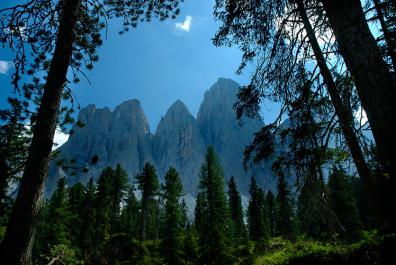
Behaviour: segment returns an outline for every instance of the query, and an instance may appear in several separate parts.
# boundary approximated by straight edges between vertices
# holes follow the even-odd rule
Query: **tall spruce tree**
[[[149,163],[145,163],[142,173],[136,177],[138,183],[138,187],[142,193],[141,205],[140,238],[141,241],[148,239],[153,239],[155,236],[155,231],[156,219],[158,214],[157,209],[158,200],[155,198],[158,194],[159,188],[158,178],[154,166]]]
[[[134,190],[131,186],[128,193],[128,198],[127,198],[125,207],[123,209],[121,214],[122,230],[125,233],[131,238],[139,238],[138,233],[138,228],[140,220],[139,221],[140,204],[135,195]]]
[[[202,165],[200,173],[200,191],[206,203],[206,208],[203,212],[205,222],[199,225],[203,226],[198,231],[200,232],[199,236],[201,244],[201,264],[225,265],[230,263],[230,254],[229,229],[230,224],[226,198],[224,190],[224,178],[223,171],[217,156],[213,147],[211,145],[207,150],[204,162]]]
[[[81,226],[81,230],[79,234],[81,250],[82,257],[85,262],[89,264],[91,259],[92,253],[96,246],[96,234],[98,230],[96,226],[96,216],[97,212],[96,207],[96,187],[94,183],[93,178],[90,178],[85,188],[84,193],[83,200],[81,208],[81,212],[84,217]]]
[[[164,233],[161,245],[161,250],[166,264],[173,265],[185,264],[182,258],[183,254],[182,247],[183,243],[182,239],[183,225],[183,214],[181,206],[180,199],[183,193],[183,186],[177,171],[171,167],[167,172],[165,176],[165,183],[162,189],[164,193],[163,197],[165,201],[164,218]]]
[[[356,199],[354,195],[351,180],[345,173],[345,171],[340,167],[334,166],[329,176],[328,186],[329,188],[329,195],[330,203],[339,224],[340,225],[336,226],[338,232],[343,239],[353,239],[357,237],[357,233],[361,226],[361,222],[360,222],[356,204]]]
[[[231,225],[232,225],[231,230],[231,234],[234,244],[239,244],[246,240],[247,235],[245,226],[244,222],[244,218],[241,199],[241,196],[238,190],[233,176],[232,176],[228,183],[228,202],[230,211]]]
[[[197,235],[196,230],[191,227],[189,227],[186,231],[186,233],[183,241],[183,245],[184,259],[186,262],[186,264],[199,264],[199,254],[198,239]]]
[[[188,207],[186,202],[184,198],[183,198],[181,202],[182,222],[181,220],[182,228],[185,229],[189,229],[190,225],[190,223],[188,217]]]
[[[81,183],[77,183],[68,189],[68,202],[70,214],[71,216],[69,221],[70,227],[70,232],[71,244],[77,247],[81,248],[80,241],[80,234],[82,231],[82,225],[86,216],[86,212],[83,211],[84,191],[84,187]]]
[[[277,213],[276,225],[276,229],[277,235],[288,237],[291,237],[293,234],[293,214],[290,195],[290,190],[284,174],[278,174],[277,194],[277,198],[276,198],[278,206]]]
[[[266,201],[268,217],[269,229],[270,236],[275,236],[276,218],[276,212],[275,197],[271,190],[269,190],[266,196]]]
[[[268,238],[269,234],[268,220],[267,213],[265,209],[264,198],[264,194],[261,188],[259,188],[256,181],[254,177],[252,177],[250,187],[250,194],[251,198],[249,202],[248,211],[249,236],[250,240],[258,242],[263,239]]]
[[[95,200],[96,207],[95,223],[97,231],[96,236],[95,242],[97,247],[102,246],[105,241],[110,239],[111,233],[112,202],[111,200],[112,192],[112,180],[114,175],[111,167],[106,167],[102,172],[98,180],[96,197]]]
[[[0,159],[0,225],[6,225],[6,220],[10,211],[12,208],[12,201],[8,194],[7,195],[9,186],[12,182],[18,183],[18,175],[22,172],[25,165],[28,147],[30,140],[30,130],[26,123],[28,123],[26,115],[24,113],[24,105],[19,101],[9,98],[8,101],[10,105],[10,108],[6,110],[0,110],[0,157],[3,159]]]
[[[199,235],[204,234],[205,232],[205,226],[208,222],[207,217],[207,203],[204,192],[203,193],[202,191],[197,194],[196,205],[194,213],[194,224],[197,231]]]
[[[119,163],[115,169],[113,173],[112,183],[111,202],[112,206],[111,221],[111,225],[112,233],[120,232],[121,228],[121,204],[125,201],[128,189],[128,176],[126,172]]]
[[[57,187],[50,199],[48,206],[48,213],[46,217],[46,221],[48,225],[48,233],[46,239],[47,244],[50,248],[60,244],[70,244],[70,230],[69,232],[71,214],[69,210],[67,191],[66,182],[66,178],[60,178],[57,184]]]

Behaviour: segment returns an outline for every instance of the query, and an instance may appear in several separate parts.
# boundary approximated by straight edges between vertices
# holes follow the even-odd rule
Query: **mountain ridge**
[[[89,167],[89,174],[79,173],[74,178],[51,161],[49,169],[46,193],[50,194],[55,186],[56,180],[61,176],[66,176],[70,183],[80,182],[86,183],[91,176],[97,179],[102,169],[107,166],[115,166],[119,163],[125,168],[131,180],[141,170],[145,162],[151,162],[156,168],[161,182],[167,169],[171,166],[175,167],[180,173],[186,194],[196,195],[199,179],[199,172],[207,147],[212,144],[218,154],[224,169],[226,183],[233,174],[242,193],[247,195],[249,189],[250,177],[254,176],[258,181],[260,186],[267,190],[275,188],[276,179],[270,171],[268,163],[246,172],[243,168],[243,151],[246,145],[251,142],[254,133],[264,125],[261,120],[244,119],[244,126],[240,127],[233,109],[233,105],[236,100],[236,94],[240,86],[232,79],[220,78],[206,91],[196,118],[189,110],[185,103],[179,99],[172,104],[161,119],[154,131],[151,132],[149,123],[139,100],[135,99],[127,100],[111,110],[107,107],[97,108],[93,103],[81,110],[77,119],[86,125],[81,128],[74,124],[72,129],[73,133],[65,144],[59,148],[62,158],[76,160],[77,164],[86,165],[94,154],[99,156],[98,164]]]

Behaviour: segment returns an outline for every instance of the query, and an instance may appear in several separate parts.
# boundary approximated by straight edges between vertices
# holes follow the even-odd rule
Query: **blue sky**
[[[220,77],[225,77],[233,79],[242,85],[247,83],[249,79],[249,70],[242,75],[236,75],[235,71],[239,65],[241,58],[241,54],[236,48],[222,47],[218,48],[213,45],[211,39],[214,35],[219,25],[212,16],[214,1],[208,1],[186,0],[181,6],[181,14],[174,20],[141,24],[135,29],[123,35],[117,33],[121,29],[119,21],[114,21],[109,24],[108,36],[99,52],[99,62],[95,64],[92,71],[87,72],[91,85],[81,77],[81,82],[74,88],[74,92],[82,107],[92,103],[100,107],[106,106],[113,108],[125,100],[136,98],[140,100],[150,123],[151,131],[154,131],[161,117],[173,102],[180,98],[188,107],[195,117],[205,91]],[[8,61],[12,61],[13,56],[10,51],[0,48],[0,107],[5,107],[5,100],[12,90],[10,83],[12,68],[6,71]],[[271,120],[275,114],[271,112],[271,106],[265,110],[265,121]]]

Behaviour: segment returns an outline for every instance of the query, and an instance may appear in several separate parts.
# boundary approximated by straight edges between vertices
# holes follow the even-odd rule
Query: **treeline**
[[[358,239],[360,230],[371,225],[360,216],[366,209],[359,209],[362,204],[358,198],[360,186],[358,179],[347,176],[341,168],[334,168],[330,174],[328,184],[322,183],[328,191],[328,195],[318,194],[306,188],[296,196],[293,188],[289,186],[284,176],[279,177],[276,195],[271,191],[265,192],[257,185],[255,178],[251,178],[249,204],[245,211],[242,206],[242,199],[233,177],[229,178],[227,190],[225,188],[224,175],[214,149],[210,147],[201,168],[199,190],[194,211],[194,218],[188,218],[188,211],[186,203],[183,199],[183,187],[177,171],[170,167],[164,178],[164,183],[160,186],[155,168],[147,162],[142,171],[131,184],[124,169],[119,165],[114,169],[109,167],[103,170],[96,184],[91,178],[85,187],[80,183],[68,187],[65,177],[58,181],[56,190],[42,208],[33,253],[33,259],[35,264],[112,264],[251,264],[254,253],[264,253],[270,238],[281,237],[293,240],[302,236],[327,241],[341,240],[346,241]]]

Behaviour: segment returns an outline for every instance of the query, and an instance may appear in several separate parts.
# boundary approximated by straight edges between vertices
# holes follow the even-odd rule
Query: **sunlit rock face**
[[[64,172],[52,162],[49,169],[46,192],[47,196],[54,190],[57,179],[61,176],[67,176],[69,184],[77,182],[86,183],[90,177],[97,179],[102,169],[107,166],[115,167],[119,163],[127,170],[131,181],[136,174],[140,172],[145,162],[151,162],[156,168],[161,181],[170,165],[177,169],[181,177],[186,193],[195,196],[198,189],[200,167],[204,159],[205,151],[209,145],[213,145],[217,152],[224,169],[225,183],[232,175],[235,177],[240,190],[244,195],[248,194],[248,186],[252,175],[265,190],[275,188],[276,178],[271,174],[268,164],[246,171],[242,167],[244,147],[252,141],[253,133],[259,130],[264,124],[259,120],[243,118],[243,126],[239,126],[233,107],[239,87],[237,83],[229,79],[221,78],[206,92],[196,119],[189,111],[187,107],[182,101],[178,100],[170,107],[152,135],[148,121],[139,101],[135,99],[127,101],[118,106],[112,112],[109,108],[98,109],[94,105],[90,105],[80,111],[78,120],[84,123],[83,127],[74,125],[68,141],[58,149],[61,157],[75,160],[77,168],[88,166],[89,173],[77,172],[77,176],[71,176],[69,172]],[[96,165],[89,165],[91,159],[95,154],[100,158]]]
[[[189,193],[195,193],[198,180],[198,173],[204,157],[205,147],[205,143],[200,130],[196,121],[183,102],[179,100],[172,105],[161,120],[153,137],[153,155],[159,172],[164,174],[170,166],[174,167],[181,175],[185,191]]]
[[[260,168],[255,168],[246,172],[243,168],[243,152],[246,146],[252,142],[253,134],[259,130],[264,124],[259,119],[253,119],[243,118],[242,121],[243,126],[237,121],[235,112],[233,106],[237,99],[239,84],[230,79],[221,78],[207,91],[205,92],[204,99],[200,107],[197,117],[197,121],[207,146],[212,144],[217,152],[224,169],[226,179],[233,175],[236,179],[237,184],[242,193],[248,194],[251,175],[256,177],[259,184],[265,189],[274,188],[275,182],[266,163]]]
[[[151,144],[152,137],[147,119],[142,109],[138,100],[131,100],[125,102],[118,106],[111,112],[108,108],[98,109],[93,105],[90,105],[80,111],[78,119],[85,126],[81,127],[74,125],[68,141],[63,145],[59,149],[61,156],[69,160],[73,158],[76,162],[71,166],[80,168],[88,165],[90,172],[88,173],[77,172],[77,176],[69,176],[69,183],[79,182],[86,183],[90,177],[97,179],[102,169],[107,166],[115,167],[117,164],[121,164],[126,170],[131,178],[136,174],[146,161],[153,162]],[[49,171],[49,182],[47,190],[49,194],[53,189],[56,181],[51,181],[59,175],[69,175],[58,168],[52,162]],[[96,155],[99,157],[98,163],[92,166],[89,166],[91,158]]]

